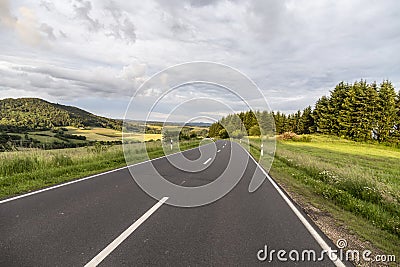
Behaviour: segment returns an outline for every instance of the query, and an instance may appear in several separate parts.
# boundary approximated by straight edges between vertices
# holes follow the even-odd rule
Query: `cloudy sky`
[[[0,0],[0,98],[14,97],[40,97],[50,101],[78,106],[98,114],[119,118],[123,117],[130,98],[143,82],[156,73],[172,65],[193,61],[212,61],[228,65],[241,71],[254,81],[264,93],[272,109],[290,112],[312,104],[321,96],[327,94],[340,80],[351,82],[363,78],[369,81],[390,79],[398,90],[400,86],[400,1],[336,0],[329,1],[289,0],[246,1],[210,0],[188,1],[174,0],[164,1],[70,0],[44,1]],[[189,95],[208,93],[199,86]],[[203,105],[193,105],[192,113],[201,111]],[[225,94],[220,92],[222,100]]]

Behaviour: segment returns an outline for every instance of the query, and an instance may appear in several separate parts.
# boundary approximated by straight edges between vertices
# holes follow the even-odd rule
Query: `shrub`
[[[292,139],[293,141],[300,142],[311,142],[312,140],[311,136],[310,136],[303,135],[299,137],[298,135],[296,138]]]
[[[298,136],[295,133],[291,132],[285,132],[277,137],[279,138],[277,139],[282,140],[292,140]]]

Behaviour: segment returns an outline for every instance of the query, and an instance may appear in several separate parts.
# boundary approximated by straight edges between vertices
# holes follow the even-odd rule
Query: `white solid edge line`
[[[196,147],[191,149],[180,151],[170,154],[152,159],[147,160],[130,165],[111,170],[86,177],[74,180],[56,185],[41,189],[27,193],[9,198],[1,200],[0,199],[0,204],[1,204],[15,200],[33,195],[47,191],[65,186],[83,181],[97,177],[103,175],[122,170],[127,168],[146,163],[166,157],[172,156],[177,154],[196,149],[200,147]]]
[[[205,165],[212,160],[212,158],[208,158],[203,164]]]
[[[164,197],[160,200],[144,214],[115,239],[98,254],[84,266],[87,267],[91,267],[96,266],[100,263],[116,248],[128,237],[144,222],[160,207],[162,206],[169,197]]]
[[[336,254],[332,252],[332,250],[325,241],[313,227],[301,213],[292,202],[281,189],[276,183],[264,169],[250,154],[247,150],[242,147],[242,149],[246,151],[249,156],[263,172],[274,187],[285,201],[291,209],[300,220],[305,227],[314,238],[321,247],[324,250],[328,251],[334,255],[335,255],[336,260],[331,259],[335,266],[340,267],[346,267]]]

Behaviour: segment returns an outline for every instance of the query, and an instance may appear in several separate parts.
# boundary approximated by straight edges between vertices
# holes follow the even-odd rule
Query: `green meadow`
[[[68,181],[113,169],[127,165],[124,155],[122,145],[102,145],[98,143],[93,146],[74,148],[46,150],[38,149],[28,149],[20,151],[8,152],[4,152],[0,153],[0,198],[8,197]],[[146,142],[146,147],[139,143],[128,144],[125,148],[127,153],[129,153],[129,164],[140,162],[144,160],[151,159],[179,151],[177,145],[171,151],[168,144],[165,154],[160,140],[159,141]],[[199,145],[200,140],[192,140],[180,142],[180,150],[190,149]]]
[[[377,144],[360,143],[335,137],[318,135],[311,135],[305,142],[288,140],[277,141],[275,156],[270,173],[275,180],[289,191],[300,195],[310,204],[333,215],[336,219],[346,225],[363,239],[369,241],[379,248],[388,253],[400,254],[400,149]],[[257,159],[260,154],[260,139],[250,138],[250,151]],[[265,165],[271,157],[265,156],[260,163]]]

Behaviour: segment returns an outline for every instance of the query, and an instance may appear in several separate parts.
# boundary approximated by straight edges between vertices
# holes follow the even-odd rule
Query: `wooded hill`
[[[84,127],[88,126],[95,127],[111,128],[120,130],[122,127],[122,121],[98,116],[73,106],[67,106],[53,103],[37,98],[21,98],[15,99],[9,98],[7,99],[0,100],[0,131],[17,133],[35,130],[47,130],[56,127],[70,126],[79,127]]]
[[[376,140],[380,142],[389,142],[400,143],[400,92],[396,93],[395,89],[391,82],[386,80],[379,84],[373,83],[369,84],[362,80],[353,84],[341,82],[331,91],[329,96],[323,96],[316,103],[314,109],[310,106],[301,111],[287,115],[280,112],[276,112],[258,111],[254,112],[250,111],[237,114],[229,115],[211,126],[209,133],[210,137],[220,136],[221,137],[227,137],[227,130],[236,137],[247,134],[252,135],[269,134],[281,134],[285,132],[293,132],[297,134],[303,134],[318,133],[336,135],[358,141]],[[275,122],[275,129],[274,133],[270,132],[273,122]],[[240,121],[242,122],[245,129],[240,130]],[[229,128],[237,130],[232,131]]]

